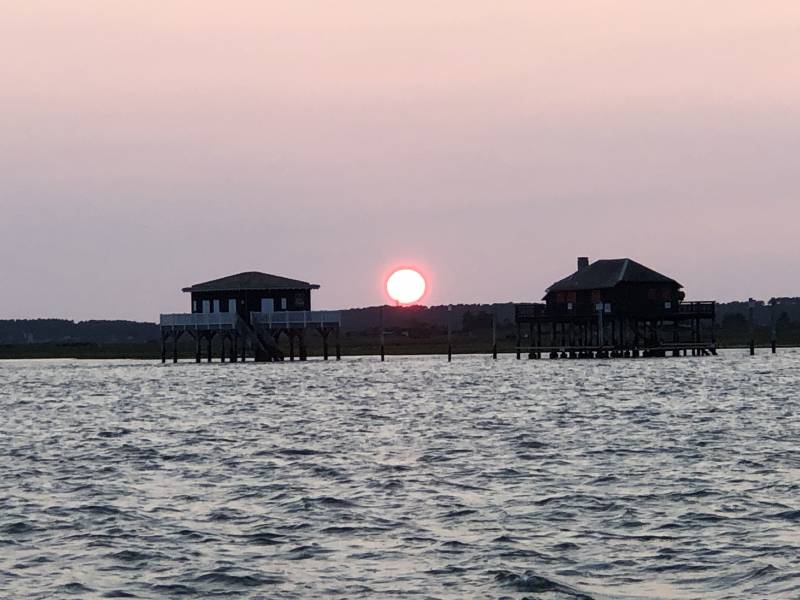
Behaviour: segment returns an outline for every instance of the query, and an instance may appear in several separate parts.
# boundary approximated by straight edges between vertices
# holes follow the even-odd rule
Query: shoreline
[[[0,360],[46,360],[59,359],[92,360],[160,360],[160,349],[157,343],[147,344],[80,344],[68,345],[40,344],[0,346]],[[443,343],[387,345],[385,349],[386,356],[429,356],[434,355],[447,356],[447,342]],[[342,357],[377,356],[381,355],[378,343],[369,345],[360,343],[349,346],[342,344]],[[464,355],[492,355],[491,344],[457,344],[453,343],[453,356]],[[179,348],[178,358],[180,363],[195,362],[195,350],[188,348]],[[498,354],[516,354],[514,343],[498,343]],[[718,344],[718,350],[749,350],[749,344]],[[308,359],[322,360],[321,349],[309,348]],[[777,344],[778,351],[800,348],[800,343]],[[755,344],[756,351],[771,351],[770,344]],[[219,355],[214,353],[212,362],[219,364]],[[246,362],[254,362],[251,354]],[[527,360],[527,355],[523,352],[522,359]],[[208,364],[204,356],[201,364]],[[335,362],[335,358],[331,357],[328,361]],[[291,362],[286,357],[285,362]]]

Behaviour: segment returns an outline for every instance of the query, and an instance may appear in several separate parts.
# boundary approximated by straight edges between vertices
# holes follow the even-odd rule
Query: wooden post
[[[542,337],[542,332],[541,321],[537,320],[537,357],[539,357],[538,355],[541,351]]]
[[[336,331],[335,345],[336,357],[336,361],[341,360],[341,356],[340,333],[340,326],[337,326]]]
[[[520,360],[521,356],[521,352],[520,348],[521,344],[521,324],[517,322],[516,345],[516,360]]]
[[[236,363],[238,359],[238,337],[235,333],[231,338],[230,362]]]
[[[210,363],[212,362],[212,343],[214,335],[212,331],[207,337],[207,345],[208,343],[207,352],[207,362]]]
[[[177,363],[178,361],[178,340],[180,336],[180,334],[174,332],[173,335],[173,363]]]
[[[325,330],[324,327],[321,331],[323,340],[323,360],[327,361],[329,357],[328,340],[328,336],[331,330]]]
[[[220,333],[220,362],[223,363],[225,362],[225,343],[227,336],[226,334],[222,333]]]
[[[529,359],[535,358],[534,341],[534,325],[532,320],[529,324],[529,328],[528,337],[529,341],[528,356]]]
[[[384,313],[384,306],[381,306],[380,313],[380,350],[381,362],[385,361],[385,336]]]
[[[305,336],[306,332],[306,329],[302,329],[298,335],[299,347],[299,361],[307,361],[307,352]]]
[[[749,298],[748,305],[748,318],[749,322],[750,342],[749,346],[750,348],[750,354],[751,356],[755,355],[754,325],[754,306],[755,302],[753,298]]]
[[[161,334],[161,360],[162,364],[166,363],[166,336],[162,329]]]
[[[775,315],[776,313],[776,306],[777,302],[775,298],[770,300],[770,310],[771,338],[771,350],[772,354],[776,354],[777,348],[777,338],[776,331],[777,323]]]
[[[195,359],[196,363],[201,363],[201,336],[199,331],[195,331],[196,351]]]
[[[493,305],[492,310],[492,355],[494,360],[496,360],[498,355],[497,350],[497,340],[496,317],[496,306]]]
[[[295,359],[294,348],[294,336],[291,330],[287,330],[287,332],[289,339],[289,349],[290,361],[294,361]]]
[[[447,312],[448,339],[448,362],[451,362],[452,358],[452,329],[451,325],[452,305],[448,305]]]
[[[604,316],[604,306],[598,310],[598,346],[604,346],[604,324],[603,320]]]

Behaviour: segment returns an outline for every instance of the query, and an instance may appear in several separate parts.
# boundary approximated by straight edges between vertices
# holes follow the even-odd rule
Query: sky
[[[160,312],[188,311],[189,301],[181,287],[241,271],[257,270],[319,283],[314,308],[341,308],[382,304],[384,275],[394,265],[420,266],[429,278],[428,304],[538,300],[548,285],[575,270],[575,257],[632,258],[681,281],[692,300],[800,295],[800,1],[676,0],[362,1],[56,0],[0,1],[0,318],[62,317],[156,320]]]

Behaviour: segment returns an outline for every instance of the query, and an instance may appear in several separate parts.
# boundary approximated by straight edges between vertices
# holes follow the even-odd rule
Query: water
[[[0,598],[395,598],[800,598],[800,351],[750,357],[732,350],[717,358],[598,361],[516,361],[509,357],[456,357],[450,365],[441,357],[362,359],[269,365],[166,365],[141,362],[26,361],[0,363]]]

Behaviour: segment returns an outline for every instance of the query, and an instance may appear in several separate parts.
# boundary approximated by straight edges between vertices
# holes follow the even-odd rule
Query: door
[[[235,313],[237,312],[236,305],[236,299],[229,299],[228,306],[228,312],[231,313]]]
[[[203,300],[202,303],[202,313],[206,313],[207,314],[211,312],[211,305],[209,300]]]
[[[261,298],[261,313],[269,313],[274,312],[274,303],[273,299],[269,298]]]

